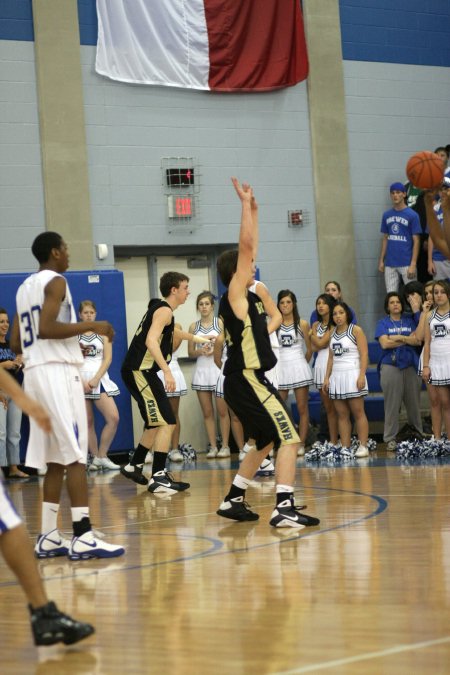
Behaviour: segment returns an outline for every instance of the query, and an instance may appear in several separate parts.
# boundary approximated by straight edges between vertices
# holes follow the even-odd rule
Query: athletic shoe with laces
[[[364,445],[360,444],[358,448],[355,453],[355,457],[357,458],[361,458],[368,457],[369,453],[368,448]]]
[[[95,631],[94,627],[87,623],[80,622],[59,611],[55,603],[51,601],[39,608],[34,609],[29,605],[29,609],[31,617],[31,625],[35,646],[47,646],[62,642],[67,645],[75,643],[92,635]]]
[[[295,506],[293,499],[286,499],[275,507],[270,520],[270,525],[274,527],[284,527],[301,528],[309,526],[314,526],[320,524],[320,519],[301,513],[300,508]]]
[[[101,465],[101,459],[98,457],[93,457],[91,461],[87,466],[88,470],[94,471],[101,470],[102,466]]]
[[[224,446],[218,451],[216,456],[219,458],[226,458],[230,457],[230,449],[228,446]]]
[[[210,459],[216,457],[218,453],[218,451],[217,447],[209,447],[208,451],[206,455],[206,458]]]
[[[229,500],[224,500],[219,507],[216,513],[220,516],[234,520],[243,522],[244,521],[254,521],[259,519],[259,515],[256,513],[251,511],[247,502],[245,502],[243,495]]]
[[[127,470],[126,466],[120,467],[120,472],[123,476],[132,481],[140,485],[148,485],[148,480],[143,474],[143,467],[134,466],[132,471]]]
[[[120,466],[118,465],[114,462],[108,457],[103,457],[105,458],[99,458],[100,464],[102,469],[105,470],[120,470]]]
[[[40,559],[52,558],[67,555],[70,545],[70,540],[64,538],[58,530],[57,528],[47,533],[41,534],[37,537],[37,542],[34,548],[35,556]]]
[[[245,457],[247,453],[247,451],[243,449],[239,452],[239,461],[241,462]]]
[[[178,448],[173,448],[175,449],[170,450],[168,454],[168,457],[170,461],[177,462],[181,462],[185,459]]]
[[[273,476],[275,473],[275,468],[271,460],[267,458],[262,461],[262,462],[260,466],[255,475],[258,476]]]
[[[93,531],[89,530],[79,537],[73,537],[69,547],[68,558],[71,560],[85,560],[93,558],[109,558],[121,556],[125,553],[125,549],[121,546],[110,544],[95,536]]]
[[[164,470],[154,473],[149,481],[148,491],[154,493],[160,493],[173,494],[187,490],[191,485],[188,483],[174,480],[173,476],[165,469]]]

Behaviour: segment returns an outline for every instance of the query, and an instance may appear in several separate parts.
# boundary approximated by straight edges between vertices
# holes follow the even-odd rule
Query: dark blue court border
[[[248,552],[273,546],[279,546],[287,542],[296,541],[349,527],[373,518],[384,512],[388,507],[388,502],[383,497],[373,494],[336,488],[311,487],[312,490],[327,492],[335,492],[355,495],[373,500],[378,504],[374,511],[346,523],[323,529],[316,529],[309,531],[308,528],[300,530],[301,534],[285,537],[281,540],[263,543],[248,547],[234,548],[223,550],[224,543],[220,539],[195,535],[178,535],[179,540],[193,539],[208,542],[212,545],[206,550],[192,555],[179,557],[172,559],[144,564],[126,565],[117,569],[99,568],[92,570],[86,569],[85,573],[77,574],[77,578],[105,573],[116,573],[148,568],[149,569],[161,566],[221,555],[237,553],[244,551]],[[44,578],[44,582],[60,579],[73,579],[73,573]],[[16,579],[11,581],[0,583],[0,588],[20,585]],[[173,537],[173,534],[157,533],[148,532],[147,537]],[[138,536],[142,533],[125,532],[123,536]],[[108,562],[115,563],[119,558],[99,559]],[[71,563],[79,573],[81,568],[76,563]],[[229,526],[233,524],[239,527],[239,523],[230,520]],[[50,560],[58,564],[58,557]],[[85,565],[89,561],[84,562],[80,561],[80,565]],[[63,556],[60,561],[67,560]],[[120,536],[119,533],[113,536]]]

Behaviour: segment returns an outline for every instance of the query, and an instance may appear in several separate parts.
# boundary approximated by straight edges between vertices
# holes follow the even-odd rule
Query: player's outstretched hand
[[[254,201],[253,191],[250,185],[245,182],[241,184],[237,178],[233,177],[231,179],[234,187],[239,197],[242,202],[247,202],[251,204],[253,199]],[[256,200],[255,203],[256,206]]]
[[[107,321],[97,321],[92,323],[96,326],[92,329],[99,335],[105,336],[112,342],[114,338],[115,333],[113,328],[111,324]]]

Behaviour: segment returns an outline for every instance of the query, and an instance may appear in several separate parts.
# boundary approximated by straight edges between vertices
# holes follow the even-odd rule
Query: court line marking
[[[204,536],[184,534],[178,535],[172,533],[154,532],[145,533],[147,537],[155,536],[178,537],[184,539],[205,540],[213,545],[204,551],[186,556],[143,564],[125,565],[112,569],[107,567],[92,569],[87,569],[76,576],[87,576],[108,573],[123,572],[147,568],[152,568],[182,562],[187,562],[201,558],[214,557],[220,555],[227,555],[244,551],[249,552],[275,545],[279,546],[285,542],[304,539],[349,527],[379,515],[388,507],[388,502],[379,496],[358,491],[316,486],[308,486],[308,489],[326,492],[335,492],[356,495],[370,498],[378,503],[377,508],[370,513],[351,521],[327,528],[309,532],[303,529],[295,534],[284,536],[282,540],[277,540],[246,547],[224,549],[224,542],[219,538]],[[46,582],[58,579],[72,578],[73,574],[63,574],[47,577]],[[0,583],[0,588],[19,585],[17,579]],[[140,532],[130,532],[124,531],[123,536],[141,536]],[[249,523],[239,523],[231,520],[228,524],[229,528],[234,525],[238,527]],[[68,563],[65,557],[51,559],[52,562]],[[120,558],[104,559],[108,560],[111,566],[118,564]],[[70,562],[79,573],[81,568],[75,563]],[[221,529],[228,526],[222,523]],[[79,563],[84,566],[87,561]],[[252,521],[256,525],[258,521]],[[94,559],[96,563],[99,559]]]
[[[404,652],[426,648],[450,642],[450,636],[443,638],[404,645],[398,645],[394,647],[383,650],[371,652],[346,658],[329,661],[292,669],[285,671],[280,671],[273,675],[299,675],[303,673],[307,673],[325,669],[334,668],[377,658],[398,654]]]

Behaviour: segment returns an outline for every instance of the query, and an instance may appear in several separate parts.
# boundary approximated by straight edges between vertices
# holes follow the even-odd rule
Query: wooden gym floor
[[[126,555],[114,560],[78,562],[56,559],[39,563],[50,597],[69,613],[95,624],[97,631],[92,638],[69,649],[60,646],[36,649],[32,644],[24,597],[9,570],[0,561],[0,633],[2,637],[1,675],[92,675],[162,673],[170,675],[291,675],[310,672],[337,675],[450,674],[450,460],[416,464],[403,464],[380,449],[367,458],[342,466],[309,465],[298,459],[296,494],[298,502],[307,503],[309,512],[322,518],[320,527],[298,531],[270,529],[268,523],[273,505],[273,478],[257,478],[248,491],[248,501],[260,515],[258,523],[233,523],[214,514],[237,468],[237,460],[207,460],[200,456],[196,465],[184,465],[183,478],[191,482],[191,491],[168,498],[152,495],[113,472],[90,477],[92,521],[110,540],[126,545]],[[37,532],[42,478],[20,483],[9,481],[10,494],[34,537]],[[70,532],[68,501],[64,501],[62,529]]]

